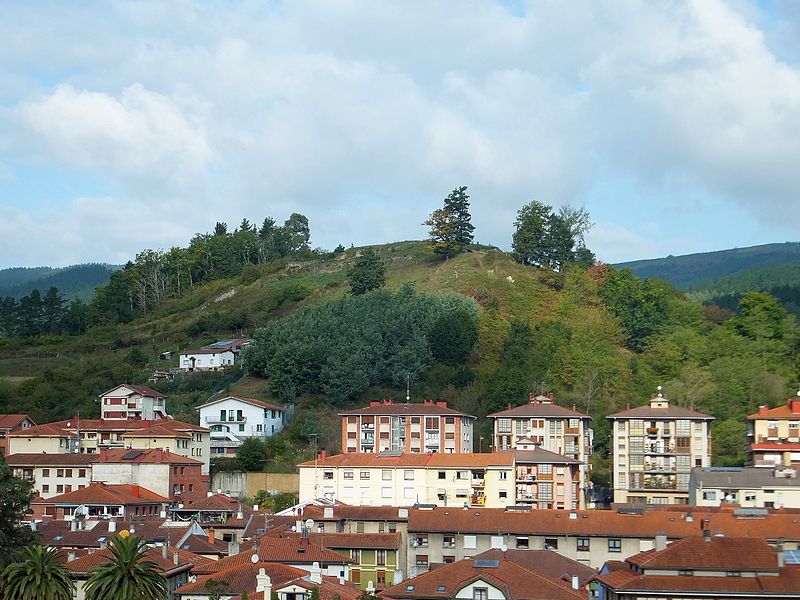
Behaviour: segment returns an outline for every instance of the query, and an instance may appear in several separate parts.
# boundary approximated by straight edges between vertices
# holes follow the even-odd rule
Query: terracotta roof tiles
[[[339,413],[340,416],[371,415],[396,415],[417,416],[434,415],[461,416],[475,419],[476,417],[463,412],[452,409],[433,403],[382,403],[363,408]]]

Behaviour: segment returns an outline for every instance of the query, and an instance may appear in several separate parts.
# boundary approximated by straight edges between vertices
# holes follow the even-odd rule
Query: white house
[[[166,412],[164,395],[146,386],[122,384],[117,386],[101,395],[101,418],[112,420],[157,420],[170,418]]]
[[[196,350],[185,350],[180,353],[180,359],[179,363],[180,369],[186,372],[219,370],[226,366],[235,364],[235,354],[233,350],[222,348],[203,348]]]
[[[284,420],[285,410],[278,406],[254,399],[235,397],[224,397],[199,406],[201,423],[211,429],[211,454],[235,453],[236,448],[241,444],[244,438],[258,438],[263,440],[281,430]]]

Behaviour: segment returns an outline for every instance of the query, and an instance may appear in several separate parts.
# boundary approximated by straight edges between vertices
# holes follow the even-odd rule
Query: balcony
[[[361,445],[374,446],[375,441],[374,437],[370,436],[368,437],[361,438],[360,443]]]
[[[247,422],[247,416],[242,416],[241,418],[229,419],[223,419],[218,416],[206,416],[203,421],[208,424],[243,424]]]

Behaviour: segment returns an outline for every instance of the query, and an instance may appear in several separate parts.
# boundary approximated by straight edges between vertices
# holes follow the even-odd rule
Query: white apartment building
[[[282,429],[285,417],[285,410],[278,406],[254,399],[235,397],[224,397],[199,406],[201,424],[211,429],[211,453],[215,455],[222,454],[233,454],[245,438],[256,438],[264,440]]]
[[[115,387],[101,395],[101,418],[107,420],[154,420],[171,418],[166,412],[165,399],[164,395],[146,386],[130,385],[124,384]]]
[[[652,397],[648,405],[632,408],[606,416],[611,421],[612,483],[614,490],[614,503],[687,504],[689,497],[689,486],[692,467],[711,467],[711,442],[709,437],[710,423],[715,418],[693,410],[671,405],[667,397],[662,394],[659,387],[658,395]]]

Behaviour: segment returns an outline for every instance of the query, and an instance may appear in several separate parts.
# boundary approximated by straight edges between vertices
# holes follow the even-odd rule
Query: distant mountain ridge
[[[652,277],[670,281],[677,289],[696,288],[699,283],[748,270],[775,266],[800,261],[800,242],[786,242],[710,252],[618,263],[613,266],[620,268],[629,267],[639,278]]]
[[[96,286],[108,285],[111,273],[122,267],[115,265],[91,263],[70,266],[62,268],[41,267],[27,268],[19,267],[0,270],[0,298],[11,297],[18,299],[28,295],[33,289],[38,289],[42,295],[52,287],[56,287],[64,298],[69,301],[78,298],[87,302],[94,296]]]

